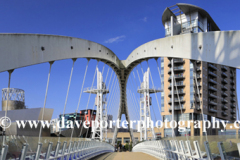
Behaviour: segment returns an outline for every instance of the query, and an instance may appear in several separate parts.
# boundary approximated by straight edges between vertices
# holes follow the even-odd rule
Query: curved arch
[[[133,51],[124,62],[126,68],[132,67],[135,64],[144,59],[159,57],[169,57],[190,59],[204,61],[228,66],[240,69],[240,31],[217,31],[215,32],[197,33],[180,35],[159,39],[151,41],[142,45]]]
[[[65,59],[78,58],[84,58],[97,59],[109,63],[113,67],[119,68],[121,62],[117,57],[111,50],[104,46],[94,42],[82,39],[62,36],[50,35],[28,34],[0,34],[0,72],[32,65],[53,61]]]

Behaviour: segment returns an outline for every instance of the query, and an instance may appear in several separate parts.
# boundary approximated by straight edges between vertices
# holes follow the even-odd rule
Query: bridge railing
[[[59,158],[68,160],[69,159],[87,159],[98,155],[103,153],[110,152],[114,152],[114,147],[108,143],[96,141],[92,141],[91,139],[77,138],[73,138],[70,142],[70,138],[65,137],[58,140],[58,137],[42,137],[42,143],[38,143],[38,137],[10,136],[6,137],[7,142],[6,145],[2,146],[1,155],[0,159],[14,159],[21,160],[30,159],[28,160],[35,159],[33,160],[42,159],[55,159]]]
[[[208,136],[208,141],[206,141],[205,137],[197,137],[191,136],[187,141],[186,137],[180,137],[168,138],[156,141],[149,141],[141,142],[133,147],[133,152],[142,152],[151,155],[160,159],[185,159],[183,160],[192,159],[203,159],[212,160],[216,159],[227,160],[231,159],[240,160],[240,140],[233,136]]]

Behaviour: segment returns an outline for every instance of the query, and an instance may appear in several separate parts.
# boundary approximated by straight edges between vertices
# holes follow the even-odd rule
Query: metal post
[[[28,149],[28,144],[26,143],[24,143],[22,149],[20,157],[20,160],[25,160],[26,153]]]
[[[43,143],[38,143],[37,152],[36,153],[35,160],[38,160],[41,152],[42,144]]]
[[[52,149],[52,147],[53,143],[51,142],[49,142],[47,150],[45,157],[45,159],[48,159],[50,156]]]
[[[173,16],[171,16],[171,36],[173,36]]]

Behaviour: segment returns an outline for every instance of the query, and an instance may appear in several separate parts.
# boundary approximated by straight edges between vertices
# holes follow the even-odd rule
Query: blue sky
[[[15,0],[8,1],[0,0],[0,20],[1,24],[0,29],[0,33],[35,33],[61,35],[87,39],[104,45],[109,48],[121,59],[126,59],[129,54],[137,47],[149,41],[164,37],[165,32],[161,20],[162,14],[165,8],[180,2],[167,0],[137,0],[131,1],[123,0],[119,1],[113,0],[90,0],[86,1],[82,0]],[[26,104],[29,108],[42,107],[43,103],[47,77],[48,68],[48,64],[41,64],[15,70],[13,74],[12,87],[21,88],[26,91]],[[221,30],[239,30],[240,23],[237,19],[240,15],[239,9],[240,1],[233,1],[226,3],[226,1],[188,0],[190,1],[181,1],[181,3],[188,3],[196,5],[206,10],[212,17]],[[53,118],[57,117],[58,114],[62,112],[64,104],[69,76],[72,64],[71,60],[65,60],[54,63],[49,90],[49,95],[46,108],[55,108]],[[86,60],[82,59],[76,62],[76,66],[74,70],[72,83],[67,108],[67,112],[72,112],[75,110],[86,64]],[[92,60],[87,77],[87,82],[84,88],[90,85],[93,76],[96,62]],[[0,88],[7,88],[7,72],[0,73]],[[80,108],[83,109],[86,103],[87,95],[84,95]],[[104,65],[100,63],[100,69]],[[238,80],[240,73],[238,70]],[[90,105],[92,109],[93,103]],[[95,98],[91,96],[92,100]]]

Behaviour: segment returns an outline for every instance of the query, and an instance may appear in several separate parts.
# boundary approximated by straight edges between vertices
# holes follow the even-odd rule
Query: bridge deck
[[[108,153],[100,155],[91,159],[92,160],[135,160],[133,159],[140,160],[144,160],[148,159],[152,160],[156,160],[158,159],[147,154],[138,152],[114,152],[112,153]]]

